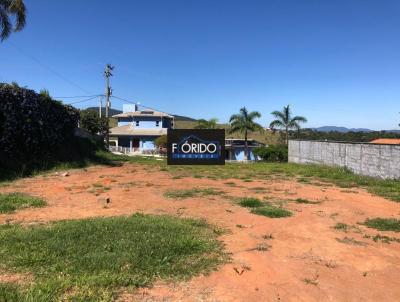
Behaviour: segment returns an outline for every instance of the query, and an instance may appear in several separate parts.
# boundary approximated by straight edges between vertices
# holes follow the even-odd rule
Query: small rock
[[[69,172],[65,172],[61,174],[61,176],[66,177],[68,177],[70,175]]]

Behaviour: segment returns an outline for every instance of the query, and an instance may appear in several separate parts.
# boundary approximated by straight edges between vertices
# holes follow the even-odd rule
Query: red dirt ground
[[[75,219],[98,216],[129,215],[138,212],[153,214],[168,214],[186,217],[205,218],[208,222],[229,230],[227,234],[220,237],[233,260],[209,275],[195,277],[189,281],[172,284],[158,283],[152,288],[141,289],[135,292],[123,292],[120,301],[313,301],[400,301],[400,244],[395,242],[390,243],[376,242],[363,236],[380,234],[400,238],[399,234],[391,232],[380,232],[356,224],[368,218],[379,217],[400,217],[400,204],[372,195],[361,189],[344,190],[333,186],[301,184],[294,181],[282,180],[244,182],[240,180],[217,180],[190,178],[173,179],[170,174],[137,164],[126,164],[121,167],[95,167],[79,170],[71,170],[68,177],[57,175],[40,176],[16,181],[10,185],[0,188],[1,192],[23,192],[43,198],[49,202],[46,208],[25,209],[13,214],[0,214],[0,223],[37,223],[65,219]],[[224,191],[230,196],[252,196],[262,198],[266,196],[284,200],[302,198],[321,202],[317,204],[300,204],[289,202],[283,206],[295,214],[288,218],[273,219],[252,214],[247,209],[237,206],[232,199],[217,195],[179,200],[168,199],[163,196],[164,192],[171,189],[190,189],[194,187],[213,187]],[[357,226],[346,233],[332,228],[338,222]],[[110,188],[107,192],[92,185],[97,182]],[[265,191],[250,190],[256,187],[264,187]],[[111,198],[111,204],[105,205],[106,197]],[[228,181],[234,182],[237,186],[226,185]]]

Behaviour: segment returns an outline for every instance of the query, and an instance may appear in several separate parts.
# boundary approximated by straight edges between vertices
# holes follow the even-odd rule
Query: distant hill
[[[175,119],[175,121],[185,121],[194,122],[198,121],[196,119],[184,116],[177,115],[173,115]]]
[[[109,116],[112,117],[114,115],[122,113],[122,111],[117,109],[110,108],[109,111]],[[89,107],[87,108],[86,109],[86,110],[90,110],[92,111],[99,112],[99,107]],[[105,116],[105,109],[106,108],[102,107],[102,115]]]
[[[350,128],[334,126],[321,126],[323,127],[311,128],[311,129],[315,131],[324,132],[333,132],[333,131],[342,133],[355,132],[375,132],[375,130],[373,130],[366,128]],[[400,133],[400,130],[380,130],[390,133]]]
[[[365,128],[350,128],[334,126],[324,126],[320,127],[314,128],[311,129],[316,131],[323,132],[329,132],[334,131],[343,133],[352,132],[372,132],[373,130]]]

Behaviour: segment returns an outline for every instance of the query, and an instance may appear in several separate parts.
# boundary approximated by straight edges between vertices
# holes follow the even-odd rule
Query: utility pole
[[[106,98],[105,103],[105,114],[107,126],[108,129],[109,123],[109,113],[110,101],[110,97],[112,93],[111,87],[110,86],[109,77],[112,76],[112,73],[111,73],[114,68],[111,64],[107,64],[105,69],[104,73],[106,80],[106,89],[105,94]],[[107,130],[106,138],[107,148],[109,145],[109,135]]]

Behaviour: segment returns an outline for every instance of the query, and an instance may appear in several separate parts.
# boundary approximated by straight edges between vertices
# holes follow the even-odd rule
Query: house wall
[[[137,118],[135,117],[133,121],[133,125],[135,128],[142,129],[163,128],[162,127],[161,118],[159,117],[141,117]],[[137,127],[136,125],[136,121],[139,121],[139,125]],[[157,127],[157,121],[159,122]]]
[[[305,163],[324,164],[328,165],[346,167],[355,173],[375,177],[400,179],[400,145],[385,145],[362,143],[351,143],[329,142],[313,141],[289,140],[289,162],[300,163]]]
[[[120,126],[124,126],[130,124],[132,124],[133,120],[133,118],[118,118],[118,127]]]

